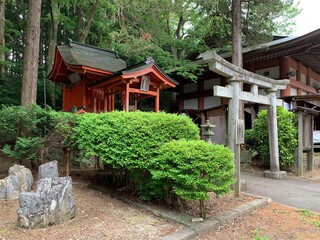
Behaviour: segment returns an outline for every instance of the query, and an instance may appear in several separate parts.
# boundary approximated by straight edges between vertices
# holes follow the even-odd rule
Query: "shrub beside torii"
[[[162,189],[167,200],[174,198],[188,200],[199,200],[200,206],[200,216],[205,218],[205,202],[209,197],[207,192],[213,192],[218,195],[229,192],[231,186],[234,182],[234,171],[233,154],[230,149],[221,145],[212,144],[199,140],[188,141],[183,139],[181,140],[168,142],[161,147],[158,152],[158,156],[151,159],[150,164],[150,169],[153,180],[157,180],[159,185]]]

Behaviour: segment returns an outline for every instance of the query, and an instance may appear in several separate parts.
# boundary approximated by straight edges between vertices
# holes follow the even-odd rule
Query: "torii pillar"
[[[268,112],[268,116],[269,138],[269,144],[270,166],[270,170],[265,171],[264,173],[265,177],[269,178],[278,179],[282,179],[285,175],[286,177],[286,172],[282,171],[280,171],[279,156],[278,138],[277,117],[276,109],[277,103],[277,98],[276,96],[277,88],[271,88],[266,90],[270,98],[270,103]]]

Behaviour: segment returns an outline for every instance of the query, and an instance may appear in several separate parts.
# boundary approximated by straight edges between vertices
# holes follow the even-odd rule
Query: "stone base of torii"
[[[244,143],[244,121],[239,118],[239,107],[240,101],[250,102],[267,105],[269,106],[268,114],[269,132],[270,162],[270,170],[264,172],[265,177],[276,179],[281,179],[286,176],[286,172],[280,171],[279,158],[279,154],[277,128],[276,105],[282,105],[282,100],[277,99],[276,91],[285,89],[287,84],[289,84],[289,80],[276,80],[259,75],[243,69],[230,63],[211,50],[201,55],[202,59],[197,62],[200,64],[207,64],[210,70],[218,74],[227,78],[228,84],[226,87],[218,86],[214,86],[214,96],[224,97],[229,99],[228,106],[228,145],[235,155],[236,173],[235,195],[240,195],[240,145]],[[241,90],[240,85],[244,83],[251,85],[251,92],[246,92]],[[259,89],[264,89],[267,95],[259,95]]]

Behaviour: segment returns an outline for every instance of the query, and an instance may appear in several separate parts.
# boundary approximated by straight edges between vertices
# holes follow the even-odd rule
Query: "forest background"
[[[47,76],[53,65],[55,50],[55,46],[68,43],[69,39],[94,46],[115,51],[130,65],[142,61],[147,57],[152,56],[160,67],[166,71],[174,72],[182,77],[196,81],[201,69],[191,61],[193,55],[211,49],[219,51],[230,51],[232,46],[232,0],[226,0],[59,0],[52,0],[48,1],[34,0],[0,0],[0,104],[13,105],[20,105],[24,81],[32,81],[37,103],[42,106],[49,106],[57,110],[61,110],[61,94],[59,86],[54,84],[47,80]],[[271,40],[276,35],[287,35],[291,33],[295,24],[294,17],[300,12],[299,7],[293,0],[241,0],[242,28],[242,46],[251,46]],[[30,56],[27,50],[38,43],[26,40],[28,34],[35,38],[39,33],[39,58]],[[41,31],[37,31],[31,25],[27,28],[27,22],[33,19],[39,21]],[[36,70],[31,67],[26,67],[29,62],[36,63]],[[37,74],[32,77],[24,74],[27,70]]]

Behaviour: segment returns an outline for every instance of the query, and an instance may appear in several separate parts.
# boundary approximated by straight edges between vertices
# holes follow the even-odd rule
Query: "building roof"
[[[308,104],[316,107],[312,107],[315,109],[317,108],[317,110],[320,109],[320,95],[304,95],[302,96],[291,96],[283,97],[281,98],[285,101],[291,102],[295,102],[300,103],[297,105],[305,105],[306,102]],[[299,104],[302,103],[304,104]]]
[[[110,51],[95,47],[82,44],[75,42],[71,41],[66,45],[58,46],[57,48],[63,59],[67,64],[75,66],[84,66],[88,67],[102,70],[114,73],[122,69],[127,67],[125,61],[120,58],[116,52]]]
[[[247,47],[242,49],[243,55],[243,65],[247,64],[270,59],[280,57],[286,56],[290,56],[296,60],[301,62],[310,67],[316,72],[320,74],[320,29],[301,36],[293,36],[282,38],[269,42],[261,44],[251,47]],[[226,52],[224,53],[219,53],[220,56],[227,59],[232,57],[232,52]],[[201,53],[198,58],[198,59],[202,57]]]
[[[153,58],[149,57],[144,61],[132,66],[126,68],[119,71],[118,74],[124,75],[135,74],[137,73],[147,71],[145,70],[152,67],[167,79],[173,83],[177,85],[180,83],[173,79],[168,75],[160,69],[160,68],[155,62]]]
[[[58,46],[56,49],[56,53],[54,65],[48,77],[51,80],[57,82],[70,82],[73,75],[78,78],[74,81],[83,79],[83,76],[90,76],[90,80],[92,83],[88,85],[91,88],[102,86],[118,84],[122,83],[122,80],[127,79],[132,79],[147,75],[150,77],[153,84],[161,86],[160,88],[162,89],[170,87],[175,87],[178,83],[160,69],[153,59],[149,58],[144,61],[132,66],[127,67],[126,62],[119,57],[116,52],[106,50],[70,41],[67,45]]]
[[[147,58],[146,60],[135,65],[130,66],[121,70],[110,76],[104,78],[96,82],[89,85],[90,89],[107,83],[115,80],[119,78],[124,79],[134,78],[139,77],[143,75],[151,75],[155,77],[154,79],[158,79],[158,81],[160,80],[166,83],[167,87],[174,87],[180,83],[178,82],[162,71],[152,58]]]

